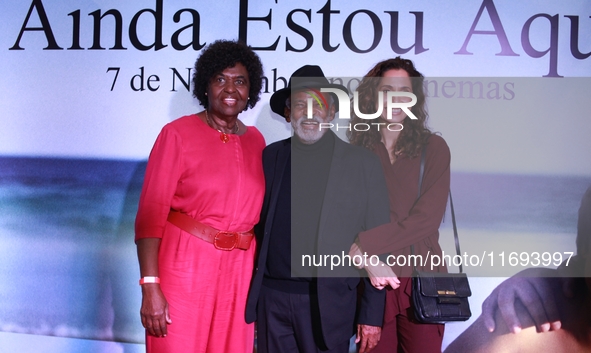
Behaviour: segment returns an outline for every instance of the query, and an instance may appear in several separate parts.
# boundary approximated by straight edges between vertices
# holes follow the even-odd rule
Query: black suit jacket
[[[341,248],[346,255],[358,232],[389,222],[389,204],[383,171],[377,156],[365,149],[347,144],[335,136],[334,152],[320,218],[318,237],[318,253],[335,254],[341,255]],[[318,268],[318,302],[324,341],[328,348],[341,343],[351,337],[355,323],[376,326],[382,326],[385,301],[385,291],[376,290],[366,278],[359,307],[357,314],[357,288],[360,282],[359,272],[351,267],[339,267],[339,275],[348,277],[326,277],[336,275],[329,268]],[[291,152],[291,138],[268,145],[263,152],[263,162],[266,184],[266,189],[260,221],[255,228],[259,250],[255,272],[253,276],[246,309],[246,322],[256,321],[256,310],[269,250],[269,237],[281,184],[285,182],[291,183],[290,178],[284,178],[284,171]]]

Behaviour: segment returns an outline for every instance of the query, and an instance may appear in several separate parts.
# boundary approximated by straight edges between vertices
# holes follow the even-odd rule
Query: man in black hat
[[[331,263],[305,265],[304,256],[316,255],[315,263],[325,255],[346,255],[358,232],[389,222],[389,206],[382,168],[376,156],[368,151],[341,141],[327,126],[335,117],[338,106],[335,96],[321,92],[322,88],[339,89],[347,93],[346,87],[328,82],[319,66],[306,65],[294,72],[287,87],[274,93],[270,101],[272,111],[283,116],[293,127],[294,137],[268,145],[262,154],[266,183],[266,192],[260,221],[255,230],[259,249],[256,271],[252,280],[246,311],[246,322],[258,321],[258,353],[293,352],[348,352],[350,338],[357,322],[357,339],[360,343],[361,352],[368,352],[379,340],[384,310],[385,292],[375,289],[366,278],[362,287],[358,271],[347,264],[331,268]]]

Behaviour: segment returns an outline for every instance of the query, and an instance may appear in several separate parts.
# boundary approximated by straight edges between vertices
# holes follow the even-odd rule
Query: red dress
[[[264,178],[262,166],[262,151],[265,146],[264,138],[256,128],[250,126],[243,135],[230,135],[227,144],[221,141],[219,132],[211,128],[195,115],[180,118],[166,125],[158,136],[149,158],[136,221],[136,239],[151,237],[162,238],[158,257],[161,288],[169,304],[171,320],[166,337],[160,338],[146,335],[147,352],[175,352],[252,352],[254,341],[254,325],[245,323],[244,317],[246,298],[252,274],[256,244],[252,243],[248,251],[237,249],[230,251],[218,250],[211,244],[179,229],[166,221],[170,209],[178,210],[205,224],[220,230],[243,232],[250,230],[258,221],[264,193]]]

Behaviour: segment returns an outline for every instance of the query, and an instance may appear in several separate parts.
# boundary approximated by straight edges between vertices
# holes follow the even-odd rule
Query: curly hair
[[[378,85],[375,78],[382,77],[386,71],[393,69],[404,69],[412,79],[412,89],[417,99],[416,103],[411,109],[412,113],[419,119],[413,120],[407,116],[403,122],[403,128],[398,138],[393,151],[389,153],[403,154],[411,158],[418,156],[422,147],[426,144],[431,132],[427,127],[427,120],[428,116],[426,105],[425,93],[423,87],[424,77],[415,67],[411,60],[396,57],[392,59],[388,59],[378,63],[366,74],[356,90],[359,92],[359,111],[365,114],[376,112],[376,98],[378,95]],[[368,131],[357,131],[353,129],[347,132],[347,136],[352,144],[362,146],[371,150],[374,150],[376,146],[381,140],[381,136],[376,125],[372,125]],[[364,123],[367,121],[360,118],[353,113],[351,125],[358,123]]]
[[[209,104],[206,92],[211,78],[226,69],[233,67],[238,63],[242,64],[246,68],[250,85],[248,100],[245,110],[249,108],[253,108],[260,99],[260,94],[262,86],[263,67],[260,58],[250,47],[241,41],[217,40],[206,47],[198,58],[195,63],[193,79],[193,96],[198,99],[201,105],[207,109]]]

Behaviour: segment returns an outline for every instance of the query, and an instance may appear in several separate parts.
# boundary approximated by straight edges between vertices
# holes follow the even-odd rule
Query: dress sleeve
[[[450,184],[450,153],[449,148],[443,139],[438,136],[431,136],[427,150],[421,196],[410,210],[407,215],[398,215],[391,211],[390,223],[359,233],[359,239],[362,250],[370,255],[378,255],[392,253],[408,247],[437,233],[445,211]]]
[[[146,173],[139,202],[138,211],[135,222],[135,240],[149,237],[162,238],[164,229],[171,206],[172,200],[175,194],[181,173],[182,153],[182,142],[181,138],[173,128],[168,125],[163,128],[156,141],[151,151],[147,166]]]

